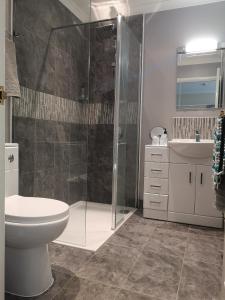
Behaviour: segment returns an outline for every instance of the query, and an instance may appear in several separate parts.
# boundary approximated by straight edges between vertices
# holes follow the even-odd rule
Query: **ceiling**
[[[122,8],[126,10],[128,14],[149,13],[159,11],[179,8],[204,4],[219,2],[223,1],[225,0],[92,0],[92,9],[97,9],[111,7],[117,8],[116,7]]]
[[[80,18],[84,22],[90,21],[90,2],[91,4],[91,19],[94,20],[113,18],[120,14],[125,15],[129,15],[142,14],[174,9],[179,8],[199,5],[225,1],[225,0],[59,0]]]

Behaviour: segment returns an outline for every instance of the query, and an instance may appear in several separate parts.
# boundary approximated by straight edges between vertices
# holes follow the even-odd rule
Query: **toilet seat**
[[[10,223],[33,224],[38,224],[57,221],[68,217],[69,213],[69,206],[65,203],[61,201],[46,198],[30,197],[25,197],[17,195],[13,195],[5,198],[5,221]]]

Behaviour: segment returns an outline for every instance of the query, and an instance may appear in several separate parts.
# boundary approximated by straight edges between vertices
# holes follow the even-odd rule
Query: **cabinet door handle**
[[[192,172],[189,172],[189,182],[191,185],[192,181]]]
[[[203,183],[203,173],[201,173],[200,180],[201,186]]]

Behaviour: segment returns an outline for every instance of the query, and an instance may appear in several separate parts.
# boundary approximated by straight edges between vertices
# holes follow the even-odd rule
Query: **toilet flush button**
[[[14,160],[14,155],[12,154],[8,156],[8,160],[11,164]]]

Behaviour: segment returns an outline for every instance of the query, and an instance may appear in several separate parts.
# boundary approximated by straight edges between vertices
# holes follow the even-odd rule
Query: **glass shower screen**
[[[129,212],[131,207],[135,207],[137,196],[138,168],[139,128],[140,91],[141,61],[141,43],[137,36],[133,31],[130,21],[132,17],[126,17],[119,16],[117,23],[117,60],[115,97],[114,120],[114,147],[113,170],[113,212],[112,227],[116,228],[119,223],[124,219],[125,215]]]

